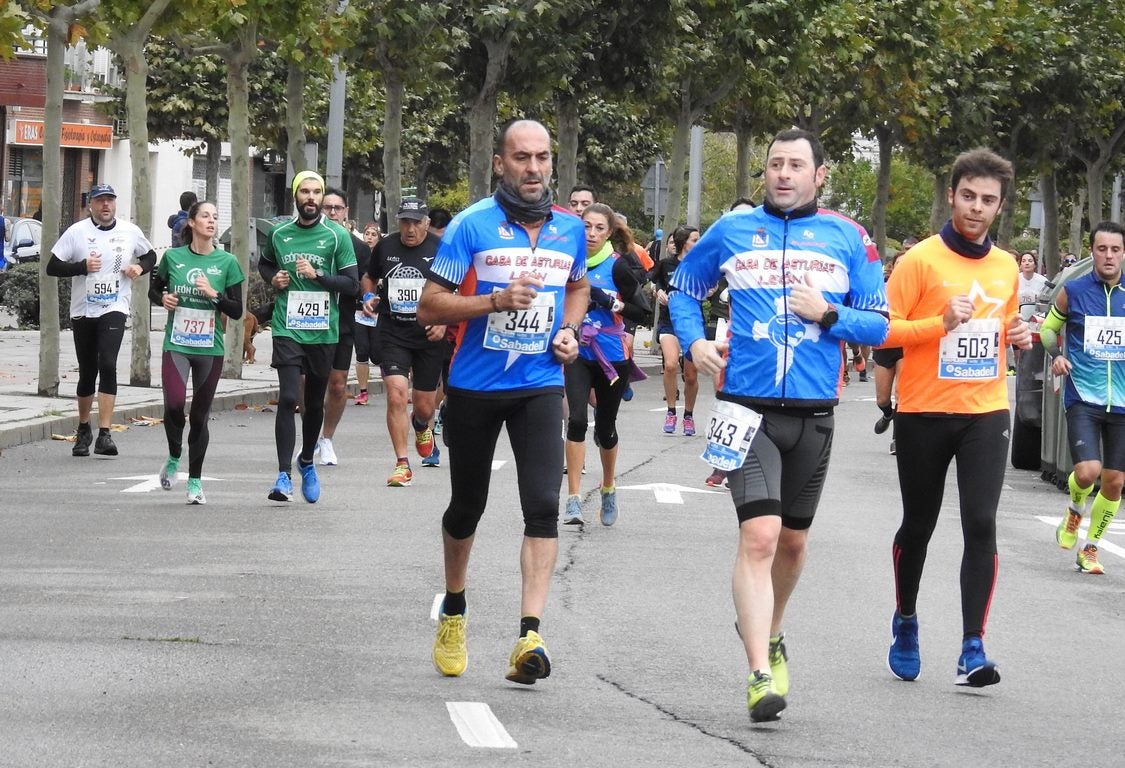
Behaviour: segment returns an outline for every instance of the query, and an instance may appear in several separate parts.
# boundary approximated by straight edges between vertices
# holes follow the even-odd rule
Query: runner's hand
[[[281,290],[288,288],[290,281],[290,274],[285,270],[279,270],[270,281],[274,288]]]
[[[1032,337],[1030,328],[1026,322],[1017,314],[1009,324],[1007,331],[1007,341],[1010,345],[1023,349],[1030,349],[1032,345]]]
[[[544,287],[543,281],[530,275],[524,275],[514,281],[502,290],[496,293],[495,304],[500,311],[507,311],[525,309],[531,306],[539,290]]]
[[[572,362],[577,358],[579,349],[578,341],[575,335],[570,329],[562,328],[556,334],[552,342],[552,350],[556,358],[560,363],[567,364]]]
[[[944,327],[947,332],[954,330],[955,328],[971,319],[973,311],[973,304],[967,295],[961,294],[950,298],[943,315],[943,323]]]
[[[446,325],[432,325],[430,326],[426,326],[426,332],[427,340],[431,342],[441,341],[444,337],[446,332]]]
[[[86,258],[86,274],[93,274],[99,272],[101,267],[101,258],[97,255],[93,255]]]
[[[141,276],[143,270],[141,266],[137,264],[131,264],[122,269],[122,274],[130,279],[135,279]]]
[[[804,282],[795,284],[791,288],[788,303],[788,309],[803,319],[812,322],[819,322],[828,310],[828,303],[823,297],[822,292],[813,285],[811,272],[805,271]]]
[[[1052,360],[1051,367],[1052,373],[1056,376],[1062,376],[1067,375],[1071,372],[1072,366],[1068,359],[1062,355],[1058,355]]]
[[[727,342],[710,341],[706,339],[699,339],[692,344],[690,351],[692,360],[699,371],[707,375],[715,376],[726,367],[727,361],[724,355],[728,348]]]

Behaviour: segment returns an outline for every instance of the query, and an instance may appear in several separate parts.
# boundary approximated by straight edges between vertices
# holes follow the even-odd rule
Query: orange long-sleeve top
[[[981,258],[967,257],[950,249],[938,234],[919,243],[901,257],[888,282],[887,293],[890,310],[890,330],[883,347],[903,347],[903,358],[898,380],[898,411],[906,413],[949,414],[980,414],[1008,409],[1007,380],[1007,327],[1018,312],[1018,267],[1010,254],[995,247]],[[943,326],[943,316],[950,298],[961,294],[969,296],[974,306],[971,324],[977,338],[950,337]],[[959,348],[965,357],[956,357]]]

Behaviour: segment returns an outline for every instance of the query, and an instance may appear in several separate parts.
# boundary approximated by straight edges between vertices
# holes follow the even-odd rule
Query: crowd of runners
[[[272,361],[280,388],[274,424],[278,475],[262,494],[280,505],[295,499],[293,464],[301,498],[315,504],[323,498],[318,468],[346,463],[332,440],[347,410],[352,364],[356,366],[357,407],[370,403],[371,367],[377,366],[384,387],[387,437],[396,457],[385,484],[405,489],[416,479],[412,460],[449,469],[450,499],[442,517],[444,591],[431,659],[441,675],[460,676],[467,668],[469,556],[488,500],[490,469],[501,430],[514,452],[523,525],[519,627],[506,679],[530,685],[553,671],[541,629],[557,555],[559,523],[586,525],[582,486],[591,432],[600,468],[597,519],[612,527],[623,513],[614,483],[619,440],[649,440],[649,435],[618,435],[617,416],[644,375],[632,357],[637,328],[652,329],[661,355],[665,413],[652,432],[700,437],[713,486],[728,486],[739,530],[731,584],[737,628],[748,663],[747,709],[754,722],[778,719],[792,685],[783,621],[803,569],[834,439],[834,413],[849,366],[865,381],[873,354],[877,434],[892,428],[903,516],[890,548],[895,590],[887,598],[892,640],[886,662],[894,678],[915,681],[921,672],[917,600],[930,539],[937,524],[949,466],[955,459],[964,550],[961,563],[962,645],[947,655],[957,685],[980,687],[999,683],[1000,671],[983,644],[997,574],[996,515],[1004,478],[1010,428],[1007,376],[1014,351],[1031,347],[1032,333],[1020,313],[1022,264],[992,242],[988,231],[1012,189],[1012,165],[988,149],[967,150],[953,164],[948,193],[952,216],[939,233],[905,246],[887,269],[862,225],[816,204],[828,168],[817,136],[795,128],[776,134],[767,150],[762,201],[741,200],[704,232],[685,225],[646,246],[637,243],[627,221],[585,184],[573,188],[564,208],[552,194],[552,139],[541,123],[518,119],[499,130],[492,162],[497,191],[452,217],[414,196],[402,200],[390,235],[371,222],[359,237],[348,229],[348,198],[311,170],[292,178],[294,217],[272,229],[252,277],[216,242],[217,210],[211,201],[190,201],[178,223],[180,243],[158,257],[140,229],[116,218],[116,194],[104,183],[89,190],[89,216],[68,229],[53,248],[47,274],[73,278],[71,312],[79,363],[78,428],[72,455],[117,455],[111,432],[118,356],[134,279],[150,273],[149,299],[167,311],[161,368],[168,452],[159,469],[160,486],[171,491],[186,458],[188,504],[206,504],[202,483],[210,407],[223,366],[226,331],[243,316],[248,278],[272,286]],[[1118,508],[1125,474],[1125,353],[1125,292],[1120,284],[1125,228],[1102,222],[1091,233],[1093,270],[1058,293],[1041,333],[1055,375],[1066,378],[1066,414],[1075,466],[1069,480],[1070,502],[1055,535],[1060,547],[1079,547],[1076,568],[1100,575],[1097,545]],[[715,398],[710,414],[696,414],[701,374],[714,380]],[[90,425],[96,399],[99,432]]]

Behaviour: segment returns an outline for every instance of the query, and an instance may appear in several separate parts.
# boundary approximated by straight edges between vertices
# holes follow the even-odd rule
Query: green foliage
[[[887,231],[890,238],[900,241],[909,236],[922,237],[929,233],[929,222],[932,200],[932,174],[896,153],[892,160],[890,197],[887,212]],[[821,204],[844,214],[869,227],[875,195],[877,167],[869,160],[850,160],[831,167],[826,191],[821,196]]]
[[[0,305],[12,311],[17,317],[18,326],[22,329],[38,329],[40,305],[39,296],[39,263],[28,263],[18,265],[0,273]],[[68,278],[58,279],[60,328],[65,329],[70,328],[70,306],[71,280]]]

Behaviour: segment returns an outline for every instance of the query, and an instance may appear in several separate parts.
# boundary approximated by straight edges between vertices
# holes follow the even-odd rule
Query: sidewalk
[[[58,397],[38,397],[39,331],[0,330],[0,449],[74,433],[78,423],[76,398],[77,364],[71,331],[63,331],[60,336],[59,383]],[[128,425],[133,418],[163,416],[163,401],[160,378],[164,315],[161,310],[153,309],[150,338],[152,387],[129,386],[132,331],[126,330],[118,359],[118,391],[113,423]],[[220,379],[213,406],[214,411],[267,405],[278,397],[276,372],[268,365],[272,354],[272,336],[267,329],[255,337],[256,365],[243,365],[241,379]],[[652,331],[642,330],[636,335],[635,352],[638,365],[652,378],[660,375],[660,356],[644,345]],[[369,391],[374,395],[383,392],[377,368],[372,371]],[[354,373],[349,382],[349,389],[354,390]],[[0,318],[0,328],[4,327],[6,318]]]
[[[78,423],[76,398],[77,366],[72,334],[67,330],[60,334],[59,385],[57,397],[37,396],[39,368],[39,331],[0,330],[0,449],[51,438],[52,434],[70,435],[75,431]],[[163,398],[160,379],[164,316],[159,311],[153,311],[154,330],[150,333],[152,387],[129,386],[132,331],[126,330],[118,359],[118,391],[113,421],[117,424],[129,424],[131,418],[163,416]],[[257,364],[243,366],[241,379],[220,379],[213,406],[214,411],[233,409],[240,405],[262,406],[277,398],[277,376],[269,364],[272,350],[271,335],[266,331],[255,336]],[[378,391],[382,382],[373,381]]]

